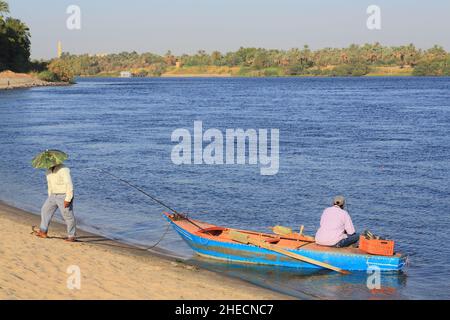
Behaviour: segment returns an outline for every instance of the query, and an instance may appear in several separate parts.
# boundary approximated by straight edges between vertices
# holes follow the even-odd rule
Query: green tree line
[[[210,53],[201,50],[194,54],[173,55],[169,50],[165,55],[150,53],[124,52],[116,54],[102,55],[73,55],[66,53],[59,59],[53,60],[50,64],[50,69],[55,65],[60,69],[65,69],[68,73],[81,76],[95,76],[101,74],[116,74],[121,71],[128,70],[138,70],[135,75],[146,76],[158,76],[172,68],[217,66],[239,67],[239,75],[272,76],[359,76],[368,74],[375,67],[396,67],[400,68],[408,67],[413,68],[413,75],[423,76],[427,75],[440,76],[450,76],[450,54],[438,45],[426,50],[416,48],[413,44],[388,47],[375,43],[371,44],[357,45],[353,44],[345,48],[326,48],[312,51],[308,46],[286,50],[255,48],[241,48],[237,51],[224,53],[217,51]]]

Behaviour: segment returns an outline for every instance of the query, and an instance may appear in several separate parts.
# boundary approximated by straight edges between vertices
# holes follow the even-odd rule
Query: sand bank
[[[61,82],[51,82],[43,81],[32,76],[32,75],[20,73],[16,73],[9,71],[0,72],[0,90],[4,90],[20,88],[28,88],[42,86],[65,86],[69,83]]]
[[[39,216],[15,208],[0,202],[0,299],[288,299],[289,297],[253,285],[243,281],[198,268],[176,260],[158,256],[147,251],[137,250],[130,246],[109,240],[84,232],[79,232],[80,240],[85,242],[69,243],[57,238],[49,239],[41,239],[31,234],[31,226],[39,224]],[[52,223],[49,235],[53,237],[65,237],[65,227],[57,223]],[[76,267],[80,272],[80,289],[76,288]]]

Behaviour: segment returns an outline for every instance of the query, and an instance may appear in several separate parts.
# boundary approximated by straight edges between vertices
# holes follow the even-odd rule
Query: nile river
[[[302,298],[337,299],[383,299],[450,298],[450,78],[401,78],[360,78],[262,78],[198,79],[190,78],[168,79],[78,79],[77,84],[69,87],[50,87],[0,92],[0,199],[38,214],[46,195],[44,172],[31,169],[31,157],[42,149],[57,148],[67,151],[75,187],[75,212],[81,228],[142,246],[149,246],[158,241],[167,227],[160,214],[164,209],[130,188],[91,168],[107,170],[141,187],[180,211],[189,213],[191,217],[221,225],[267,231],[267,227],[279,224],[297,228],[303,223],[307,234],[315,235],[321,213],[336,193],[347,196],[351,216],[358,231],[366,229],[396,241],[396,250],[410,254],[410,263],[403,273],[382,274],[382,290],[372,291],[366,287],[367,273],[342,276],[328,272],[295,272],[264,267],[248,267],[222,264],[192,257],[192,252],[171,229],[158,247],[212,269]],[[171,141],[172,131],[182,128],[193,131],[194,121],[202,121],[204,129],[215,128],[223,132],[227,129],[279,129],[279,169],[276,175],[260,175],[260,165],[211,165],[203,164],[177,165],[172,162],[171,153],[175,143]]]

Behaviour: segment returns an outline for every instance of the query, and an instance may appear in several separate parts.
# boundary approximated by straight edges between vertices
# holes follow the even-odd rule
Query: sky
[[[193,53],[201,49],[211,52],[217,50],[224,52],[237,50],[240,46],[286,49],[308,45],[313,49],[328,47],[345,47],[353,43],[360,44],[378,42],[384,45],[399,45],[412,43],[421,48],[428,48],[438,44],[450,51],[450,0],[444,0],[308,0],[129,0],[125,1],[113,0],[9,0],[11,16],[21,19],[30,27],[32,36],[32,59],[51,58],[57,56],[57,42],[62,41],[63,51],[78,54],[116,53],[124,51],[151,52],[163,54],[169,50],[176,54]],[[366,11],[369,5],[378,5],[381,11],[381,30],[369,30],[365,24],[369,16]],[[81,30],[67,29],[66,22],[70,15],[65,12],[70,5],[78,5],[81,11]]]

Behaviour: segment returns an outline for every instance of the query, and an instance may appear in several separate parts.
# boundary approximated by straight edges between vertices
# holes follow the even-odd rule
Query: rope
[[[143,194],[162,206],[173,212],[175,215],[175,219],[182,219],[187,221],[197,227],[202,231],[205,229],[200,226],[188,218],[188,215],[180,213],[160,200],[155,197],[139,187],[134,185],[127,181],[109,172],[102,169],[94,168],[85,168],[88,170],[94,170],[99,171],[108,175],[121,182]],[[165,230],[162,235],[154,244],[150,246],[145,248],[141,248],[133,247],[133,249],[138,250],[148,251],[154,248],[159,245],[164,238],[168,232],[170,228],[170,223],[168,222]],[[49,239],[65,239],[62,237],[46,237]],[[32,226],[32,230],[31,234],[36,234],[35,226]],[[92,241],[84,241],[76,240],[77,242],[86,243],[92,243]],[[108,239],[113,241],[117,239],[115,239]]]
[[[97,242],[100,240],[78,240],[81,238],[76,238],[75,242],[82,243],[94,244],[111,246],[124,248],[131,249],[139,251],[149,251],[159,245],[159,244],[164,238],[170,229],[170,223],[167,223],[166,229],[165,230],[161,237],[152,245],[148,247],[142,248],[132,246],[128,247],[115,245],[111,244]],[[52,236],[48,236],[44,239],[57,240],[64,240],[67,238],[62,237]],[[36,235],[37,233],[36,226],[32,226],[32,232],[29,234]],[[100,236],[98,236],[105,240],[117,241],[120,239],[111,239]],[[97,236],[95,236],[86,236],[89,238],[93,238]]]
[[[144,249],[148,251],[154,248],[159,245],[159,244],[164,238],[170,229],[170,224],[171,223],[167,222],[166,230],[164,232],[157,242],[151,246]]]

